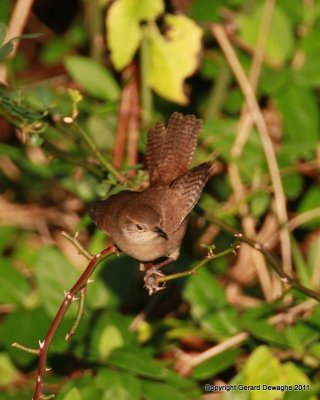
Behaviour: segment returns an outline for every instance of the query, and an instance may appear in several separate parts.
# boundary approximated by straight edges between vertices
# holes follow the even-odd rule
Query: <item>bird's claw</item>
[[[159,282],[159,278],[165,276],[159,269],[157,265],[154,266],[147,270],[144,277],[145,287],[148,291],[149,295],[151,295],[161,290],[165,289],[165,282]]]

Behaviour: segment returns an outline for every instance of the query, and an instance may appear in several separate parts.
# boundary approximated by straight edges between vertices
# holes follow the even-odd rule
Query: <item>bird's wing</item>
[[[176,111],[170,118],[167,129],[162,122],[158,122],[154,128],[149,131],[147,146],[147,164],[151,185],[164,185],[168,184],[178,177],[187,172],[189,166],[196,146],[198,134],[202,126],[202,121],[198,119],[193,115],[188,115],[184,116]]]
[[[199,200],[202,190],[212,174],[213,170],[213,164],[210,162],[205,162],[193,168],[189,171],[176,179],[170,184],[169,189],[171,193],[168,198],[173,199],[171,205],[166,206],[171,217],[165,219],[170,219],[170,228],[168,234],[175,232],[186,218]]]

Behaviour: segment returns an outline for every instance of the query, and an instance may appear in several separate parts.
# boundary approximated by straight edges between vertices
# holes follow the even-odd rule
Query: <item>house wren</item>
[[[91,213],[91,217],[98,227],[107,233],[112,239],[117,247],[126,254],[140,261],[142,269],[147,269],[145,277],[145,283],[150,295],[164,287],[157,282],[159,276],[163,275],[160,271],[161,267],[177,259],[180,252],[180,246],[186,230],[188,216],[198,200],[202,191],[212,172],[212,162],[206,162],[188,170],[196,145],[198,135],[203,123],[193,115],[184,116],[175,112],[170,118],[167,129],[162,122],[158,122],[148,133],[147,150],[146,154],[147,168],[150,178],[150,186],[142,192],[137,192],[125,190],[97,203]],[[166,260],[157,264],[149,264],[161,258],[166,258]]]

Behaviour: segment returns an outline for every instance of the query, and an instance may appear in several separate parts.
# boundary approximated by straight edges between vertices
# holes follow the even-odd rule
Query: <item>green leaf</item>
[[[149,27],[150,51],[150,73],[149,78],[150,86],[161,96],[170,101],[182,104],[187,104],[187,97],[184,92],[183,87],[184,80],[194,72],[198,64],[201,45],[202,30],[191,20],[185,16],[181,15],[166,15],[165,19],[168,29],[166,36],[161,35],[157,27],[153,25]]]
[[[3,60],[9,56],[13,50],[14,46],[12,41],[10,41],[1,46],[0,51],[0,60]]]
[[[168,385],[164,383],[148,381],[142,381],[142,389],[146,400],[161,400],[165,399],[176,400],[191,400],[191,396],[190,398],[187,394],[182,393],[175,388]]]
[[[304,61],[299,69],[294,68],[293,72],[295,80],[297,83],[306,87],[320,87],[320,77],[319,73],[320,63],[319,57],[320,47],[320,31],[318,26],[317,26],[301,39],[301,49],[303,53],[304,57]]]
[[[31,348],[38,348],[39,345],[38,340],[43,340],[51,321],[44,311],[43,309],[38,308],[30,311],[20,309],[13,312],[5,318],[0,328],[0,340],[1,346],[4,346],[11,357],[16,364],[23,367],[27,366],[37,358],[35,354],[28,353],[12,347],[12,343],[17,342]]]
[[[117,101],[120,96],[120,90],[116,81],[107,69],[91,59],[83,56],[70,56],[66,58],[65,65],[68,72],[76,82],[80,84],[88,94],[101,100],[110,101]]]
[[[93,276],[94,281],[94,285],[91,285],[88,291],[87,292],[86,301],[87,305],[93,309],[105,308],[106,306],[110,304],[110,300],[113,298],[112,294],[110,290],[105,284],[99,275],[94,273]],[[102,248],[100,245],[100,249]]]
[[[0,48],[4,42],[6,35],[7,30],[6,26],[7,25],[2,22],[0,22]]]
[[[315,59],[316,58],[309,58],[298,71],[295,72],[294,76],[297,83],[308,88],[313,87],[319,87],[320,85],[320,77],[319,72],[320,66],[320,62],[319,58]]]
[[[291,84],[287,89],[277,96],[276,99],[278,107],[283,116],[285,132],[286,137],[288,142],[297,144],[296,149],[297,153],[292,155],[296,159],[309,153],[311,148],[315,148],[318,139],[319,125],[320,122],[318,110],[317,100],[314,94],[309,90]]]
[[[311,388],[311,381],[303,371],[298,366],[291,362],[288,362],[282,365],[282,382],[287,385],[292,385],[294,388],[296,384]],[[295,400],[301,399],[316,400],[316,396],[310,395],[310,391],[307,389],[302,397],[297,396],[297,390],[289,392],[290,396],[284,397],[288,400],[290,399]]]
[[[230,393],[225,397],[229,400],[236,400],[240,399],[253,400],[297,399],[314,400],[316,399],[312,392],[306,388],[311,388],[309,379],[302,370],[292,363],[281,364],[279,360],[275,357],[267,346],[260,346],[254,350],[243,369],[231,382],[231,384],[242,385],[259,386],[254,390],[238,390]],[[296,384],[306,385],[305,393],[308,395],[297,396],[298,392],[295,388]],[[285,385],[292,387],[292,390],[284,390]],[[269,389],[265,386],[271,386],[273,389]]]
[[[27,34],[15,37],[3,44],[6,34],[6,26],[2,23],[1,22],[0,29],[0,60],[2,60],[9,56],[10,54],[13,50],[14,46],[13,47],[14,42],[15,42],[22,39],[30,39],[35,38],[40,36],[40,34]]]
[[[223,352],[212,358],[195,367],[192,374],[192,377],[198,380],[208,379],[215,376],[225,370],[233,366],[237,358],[240,354],[240,351],[236,349],[232,349]]]
[[[273,355],[267,346],[260,346],[255,349],[249,358],[244,369],[245,382],[249,384],[270,384],[274,382],[277,378],[281,376],[281,366],[279,360],[275,357]]]
[[[232,119],[217,120],[206,122],[201,133],[202,136],[206,142],[206,144],[211,151],[218,151],[221,157],[227,162],[234,162],[231,156],[231,150],[235,139],[236,125],[236,121]],[[252,183],[253,170],[259,168],[259,172],[268,172],[261,143],[256,130],[252,130],[244,148],[242,156],[237,160],[237,164],[241,171],[245,182]],[[226,182],[222,185],[226,188]],[[215,190],[222,190],[220,188]]]
[[[214,277],[208,270],[202,268],[199,273],[193,276],[188,281],[183,296],[189,302],[191,309],[191,313],[194,319],[208,332],[216,337],[221,338],[234,334],[238,331],[235,310],[229,306],[225,299],[225,295],[223,290]]]
[[[125,346],[129,346],[135,341],[135,337],[129,329],[129,325],[131,321],[131,318],[122,315],[116,311],[112,311],[109,310],[101,312],[95,319],[94,329],[92,331],[90,337],[90,343],[83,346],[83,352],[81,355],[93,361],[100,360],[105,360],[110,354],[114,350],[125,345]]]
[[[310,282],[312,274],[312,272],[308,264],[304,259],[302,251],[299,245],[293,237],[291,240],[292,252],[294,263],[295,263],[296,273],[300,283],[307,286],[307,287],[310,286]]]
[[[258,218],[264,214],[269,206],[271,201],[271,195],[265,192],[258,192],[252,197],[250,202],[251,212],[253,216]]]
[[[298,210],[299,213],[303,213],[320,207],[320,188],[315,186],[309,189],[301,201]],[[303,224],[304,227],[312,228],[316,228],[320,226],[320,217],[317,217]]]
[[[131,61],[140,43],[142,35],[140,24],[141,21],[152,21],[164,11],[164,4],[163,0],[139,0],[139,3],[135,0],[117,0],[110,6],[106,21],[107,29],[107,39],[111,53],[111,59],[116,69],[121,70]]]
[[[113,400],[117,399],[126,400],[140,400],[142,394],[139,380],[133,375],[125,372],[115,370],[107,369],[100,369],[95,379],[97,386],[103,389],[103,394],[100,400]]]
[[[111,325],[107,326],[106,326],[101,335],[99,339],[98,348],[99,353],[102,360],[105,360],[113,350],[122,346],[124,342],[123,338],[120,331],[118,330],[116,326]]]
[[[298,173],[292,173],[292,174],[284,176],[282,179],[283,186],[286,196],[291,200],[295,200],[300,194],[303,188],[303,186],[304,182],[302,176]]]
[[[76,282],[80,275],[56,248],[47,246],[40,249],[37,259],[35,261],[35,274],[40,293],[43,303],[45,309],[51,317],[55,316],[64,298],[64,292],[69,290],[74,284]],[[68,314],[71,310],[71,315],[75,315],[76,310],[75,307],[69,307]]]
[[[207,21],[211,23],[215,21],[219,20],[221,7],[225,4],[223,0],[216,0],[213,2],[206,0],[193,0],[190,4],[188,13],[191,18],[197,21],[202,22]]]
[[[0,21],[4,21],[5,22],[9,21],[12,13],[12,5],[11,0],[2,0],[0,3]],[[0,44],[1,46],[1,42]]]
[[[3,257],[0,257],[0,268],[1,272],[0,277],[0,303],[11,303],[20,304],[27,307],[29,303],[29,294],[30,290],[29,285],[27,279],[22,276],[10,262],[9,260]]]
[[[308,345],[313,342],[319,341],[319,333],[317,327],[313,327],[312,324],[305,323],[304,321],[298,321],[295,325],[287,327],[284,332],[288,342],[288,344],[293,350],[298,352],[304,354]]]
[[[165,370],[161,366],[161,365],[152,360],[150,356],[144,352],[143,352],[141,348],[136,348],[123,348],[114,350],[108,359],[108,362],[112,365],[123,368],[127,370],[148,378],[159,379],[163,379],[165,376]]]
[[[294,42],[291,22],[280,6],[276,5],[273,13],[271,25],[266,47],[265,55],[269,60],[278,65],[282,65],[292,54],[294,47]],[[263,4],[259,3],[252,13],[248,15],[241,13],[237,19],[239,26],[241,39],[248,45],[251,47],[255,47],[257,43],[259,32],[261,27],[261,23]]]
[[[0,227],[0,253],[4,253],[3,252],[8,245],[9,247],[14,240],[16,236],[17,228],[13,226],[4,226]]]
[[[99,116],[94,114],[88,117],[87,124],[87,129],[94,140],[99,149],[113,151],[115,143],[114,133],[116,129],[117,122],[114,117],[114,115],[106,116]]]
[[[11,361],[10,357],[5,353],[0,353],[0,385],[2,386],[6,386],[13,385],[15,380],[18,378],[18,372]]]
[[[247,321],[244,328],[248,331],[254,336],[258,338],[282,347],[287,347],[287,340],[284,334],[276,329],[265,321]]]
[[[317,274],[316,270],[319,268],[318,264],[318,260],[320,248],[320,237],[319,235],[315,235],[311,241],[309,245],[308,253],[307,256],[308,264],[311,268],[313,274]],[[320,281],[315,285],[319,288]]]
[[[81,395],[81,400],[102,400],[102,392],[100,388],[98,388],[96,384],[92,375],[86,373],[75,379],[69,379],[65,380],[65,383],[61,389],[59,389],[59,392],[55,398],[57,400],[65,400],[65,396],[69,395],[70,392],[77,397],[78,393]],[[75,388],[77,391],[76,393],[72,392]]]
[[[63,398],[63,400],[81,400],[82,398],[82,397],[78,389],[76,388],[72,388]]]

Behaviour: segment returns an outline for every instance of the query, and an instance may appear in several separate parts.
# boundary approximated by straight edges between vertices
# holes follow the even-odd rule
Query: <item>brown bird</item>
[[[181,243],[185,233],[188,216],[200,197],[202,191],[212,172],[212,162],[206,162],[188,170],[196,145],[198,135],[203,123],[193,115],[184,116],[175,112],[170,118],[167,129],[162,122],[158,122],[154,128],[149,131],[148,137],[146,158],[148,171],[150,176],[150,186],[142,192],[137,192],[125,190],[97,203],[91,213],[91,217],[98,227],[110,235],[116,247],[125,253],[141,262],[141,269],[147,269],[145,277],[145,283],[150,295],[164,287],[157,282],[159,276],[164,275],[158,270],[163,266],[175,260],[179,257]],[[157,264],[152,263],[161,258],[166,258],[166,260]]]

